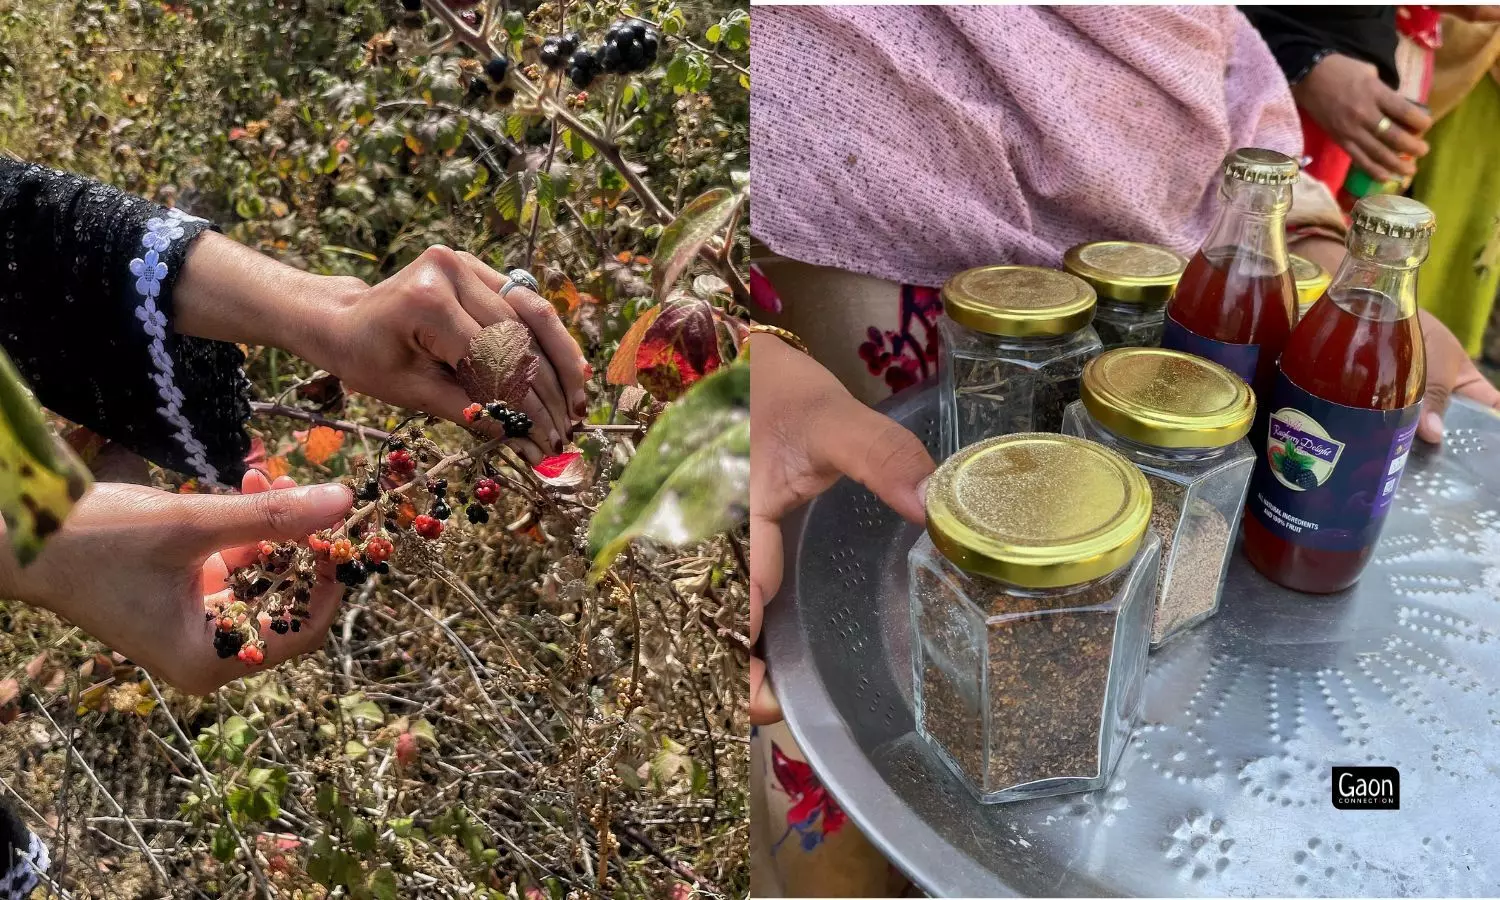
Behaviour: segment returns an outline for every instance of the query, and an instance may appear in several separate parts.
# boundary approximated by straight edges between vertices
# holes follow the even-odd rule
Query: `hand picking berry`
[[[443,532],[443,523],[438,519],[429,515],[418,515],[413,524],[417,533],[424,538],[430,540],[436,540]]]

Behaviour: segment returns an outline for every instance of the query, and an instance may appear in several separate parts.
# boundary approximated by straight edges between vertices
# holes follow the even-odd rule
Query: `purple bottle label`
[[[1348,407],[1313,396],[1290,381],[1278,368],[1277,381],[1271,397],[1266,447],[1257,464],[1249,500],[1251,514],[1273,533],[1301,547],[1354,552],[1374,543],[1393,502],[1414,439],[1421,403],[1395,410],[1373,410]]]
[[[1217,341],[1197,334],[1175,320],[1169,312],[1166,318],[1161,346],[1166,349],[1178,350],[1205,358],[1217,363],[1234,372],[1248,383],[1254,383],[1260,349],[1259,344],[1242,344]]]

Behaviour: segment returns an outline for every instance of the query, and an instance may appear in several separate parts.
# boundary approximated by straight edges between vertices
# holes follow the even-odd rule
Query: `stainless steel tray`
[[[1500,856],[1492,848],[1500,830],[1500,419],[1471,404],[1457,403],[1447,416],[1448,440],[1439,451],[1418,446],[1373,562],[1358,585],[1343,594],[1320,598],[1286,591],[1265,580],[1236,553],[1220,614],[1152,656],[1142,718],[1107,790],[994,806],[978,805],[921,743],[913,728],[905,556],[919,532],[847,479],[784,522],[787,578],[764,623],[769,672],[791,729],[823,783],[877,846],[920,887],[931,895],[1454,896],[1500,894]],[[1330,804],[1332,765],[1395,765],[1401,776],[1399,811],[1341,811]],[[883,410],[936,445],[936,394],[929,384],[891,398]]]

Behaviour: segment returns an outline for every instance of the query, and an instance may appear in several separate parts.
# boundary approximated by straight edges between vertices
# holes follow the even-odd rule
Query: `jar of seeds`
[[[1317,262],[1289,253],[1290,268],[1295,281],[1299,310],[1299,320],[1304,317],[1311,306],[1324,292],[1331,282],[1333,276]]]
[[[1151,527],[1161,539],[1161,569],[1157,584],[1151,643],[1153,650],[1218,611],[1225,574],[1254,462],[1254,452],[1245,437],[1255,416],[1255,399],[1250,387],[1231,371],[1205,359],[1178,351],[1150,348],[1119,348],[1098,356],[1084,369],[1080,400],[1068,408],[1062,431],[1106,445],[1134,463],[1150,482],[1152,494]]]
[[[1187,258],[1164,247],[1127,241],[1100,241],[1076,245],[1064,255],[1064,269],[1093,286],[1098,299],[1093,325],[1105,350],[1119,346],[1156,346],[1160,344],[1164,325],[1165,308],[1188,262]]]
[[[942,289],[945,316],[939,320],[942,343],[939,369],[942,388],[940,426],[942,450],[945,457],[978,440],[1005,434],[1033,431],[1057,431],[1066,405],[1078,396],[1078,380],[1083,364],[1102,348],[1090,324],[1095,309],[1095,292],[1082,280],[1057,270],[1019,266],[991,266],[967,270],[952,277]]]
[[[983,803],[1002,802],[1103,787],[1118,760],[1140,706],[1160,540],[1149,530],[1150,490],[1138,468],[1104,446],[1065,435],[1030,433],[993,438],[960,450],[935,472],[927,491],[927,531],[909,553],[915,713],[919,733]]]

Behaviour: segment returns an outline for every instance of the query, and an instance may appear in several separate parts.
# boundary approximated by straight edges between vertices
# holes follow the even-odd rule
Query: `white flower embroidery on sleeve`
[[[156,372],[151,376],[165,405],[156,410],[175,428],[174,437],[187,453],[187,461],[205,481],[218,483],[218,471],[206,459],[206,447],[192,435],[191,425],[180,409],[186,397],[175,383],[174,361],[165,348],[167,320],[155,301],[161,292],[161,285],[168,275],[168,268],[160,257],[174,241],[184,236],[183,222],[201,222],[205,220],[185,214],[175,209],[168,209],[165,217],[154,217],[148,221],[141,242],[145,254],[130,261],[128,270],[136,278],[135,289],[141,300],[135,312],[150,340],[149,353]]]

